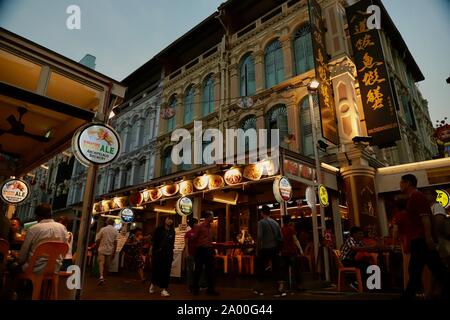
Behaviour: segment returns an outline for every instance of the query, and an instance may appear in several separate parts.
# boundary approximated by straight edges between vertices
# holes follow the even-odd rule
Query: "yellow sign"
[[[329,199],[327,190],[325,186],[324,185],[320,185],[319,188],[319,196],[320,202],[323,207],[327,207],[329,204]]]
[[[436,190],[437,195],[436,200],[439,203],[445,208],[449,207],[450,203],[450,197],[448,192],[444,190]]]

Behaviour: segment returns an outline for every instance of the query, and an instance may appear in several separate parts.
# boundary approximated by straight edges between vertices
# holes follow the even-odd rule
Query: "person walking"
[[[280,273],[280,252],[282,241],[281,229],[278,223],[270,217],[270,208],[266,205],[264,205],[261,210],[262,219],[258,222],[257,229],[257,241],[256,260],[258,287],[254,291],[255,294],[260,296],[264,295],[263,288],[265,277],[265,271],[269,261],[271,264],[271,268],[272,280],[278,282],[277,292],[276,296],[287,296],[286,292],[283,291],[282,280]]]
[[[114,220],[110,218],[106,221],[106,226],[100,229],[96,236],[96,246],[98,254],[97,259],[99,270],[99,278],[98,285],[103,286],[105,283],[104,275],[105,271],[105,267],[107,271],[112,261],[113,260],[116,252],[117,246],[118,231],[114,227]]]
[[[190,241],[195,241],[196,245],[195,258],[194,283],[193,284],[193,295],[199,295],[199,283],[204,266],[207,280],[207,294],[214,296],[219,295],[215,290],[214,267],[214,259],[215,253],[212,245],[211,230],[211,224],[214,218],[214,215],[212,211],[207,211],[203,213],[205,219],[203,223],[197,225],[194,229],[194,233]]]
[[[149,291],[152,294],[156,292],[156,287],[161,288],[161,296],[166,297],[170,296],[168,289],[173,258],[175,236],[175,232],[173,224],[174,222],[171,217],[167,217],[163,225],[160,226],[156,229],[152,238],[152,276]]]
[[[300,287],[301,283],[301,277],[299,267],[299,259],[298,261],[299,254],[303,255],[303,251],[301,246],[298,240],[294,226],[291,221],[291,216],[286,214],[283,218],[283,227],[281,228],[281,232],[283,241],[281,251],[281,269],[284,276],[284,282],[289,284],[290,289],[304,290]],[[284,288],[281,290],[284,291]]]
[[[436,248],[436,244],[432,234],[431,209],[425,195],[417,189],[417,178],[411,174],[401,176],[400,187],[401,192],[408,196],[406,211],[409,224],[420,231],[410,239],[410,248],[411,256],[409,264],[409,281],[406,289],[402,297],[405,299],[414,299],[421,286],[423,269],[426,264],[433,275],[439,282],[442,286],[444,296],[449,299],[449,291],[450,285],[449,274],[441,260]]]

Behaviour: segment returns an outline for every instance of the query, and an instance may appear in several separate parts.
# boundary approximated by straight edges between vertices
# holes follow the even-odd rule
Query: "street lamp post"
[[[317,127],[314,110],[313,94],[316,92],[319,86],[319,82],[317,80],[313,79],[308,86],[309,105],[310,111],[310,116],[312,128],[313,141],[314,145],[314,155],[316,167],[316,171],[317,177],[315,184],[315,191],[318,192],[319,190],[319,185],[322,184],[321,166],[318,151]],[[313,236],[314,244],[314,251],[315,261],[317,261],[319,250],[319,242],[317,214],[317,209],[315,204],[312,209]],[[324,261],[325,275],[326,281],[330,281],[330,278],[328,252],[324,246]],[[322,237],[326,236],[325,235],[325,214],[324,209],[322,205],[320,205],[321,228],[320,226]]]

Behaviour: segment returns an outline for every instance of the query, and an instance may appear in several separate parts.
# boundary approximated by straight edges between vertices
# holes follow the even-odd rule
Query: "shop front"
[[[93,215],[97,217],[116,215],[124,208],[130,208],[136,212],[134,223],[129,225],[130,229],[139,226],[146,233],[151,234],[157,225],[163,222],[166,216],[171,216],[175,219],[176,233],[174,268],[171,276],[180,277],[183,267],[184,233],[188,231],[187,216],[177,214],[177,202],[184,196],[192,200],[192,216],[201,221],[201,211],[212,210],[215,216],[212,228],[212,236],[217,252],[218,267],[225,273],[254,273],[253,258],[257,236],[257,223],[259,219],[259,210],[263,204],[271,208],[273,218],[282,224],[282,216],[287,214],[292,217],[304,248],[314,246],[312,239],[312,210],[305,200],[307,187],[314,186],[317,175],[311,160],[284,154],[279,166],[270,159],[251,164],[238,166],[224,165],[213,165],[192,170],[153,180],[149,185],[122,190],[122,194],[112,195],[94,203]],[[338,170],[322,167],[322,180],[330,196],[330,204],[324,211],[327,231],[331,239],[343,236],[333,237],[336,233],[342,234],[342,224],[347,218],[347,207],[339,206],[336,174]],[[292,189],[291,197],[285,201],[279,201],[278,190],[273,185],[282,175],[286,178]],[[313,266],[315,262],[312,256]]]

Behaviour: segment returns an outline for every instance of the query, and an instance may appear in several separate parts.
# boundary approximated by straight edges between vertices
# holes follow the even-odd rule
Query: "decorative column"
[[[140,117],[137,126],[138,124],[137,136],[135,139],[135,146],[132,146],[132,150],[142,146],[143,145],[146,138],[145,135],[145,130],[144,123],[145,119],[141,118]]]
[[[233,63],[235,64],[230,65],[229,69],[230,71],[230,97],[232,102],[234,102],[236,98],[240,96],[240,92],[239,87],[240,87],[239,78],[239,68],[238,63]],[[225,86],[227,84],[221,84],[221,86]],[[221,97],[222,100],[225,97]],[[220,101],[219,104],[220,106]]]
[[[153,158],[155,162],[154,169],[154,174],[153,178],[161,177],[162,175],[162,152],[161,147],[158,143],[156,148],[155,155]],[[158,159],[157,161],[155,160]]]
[[[284,79],[289,79],[293,77],[293,68],[292,61],[293,63],[292,52],[292,41],[289,35],[285,35],[279,38],[279,39],[281,43],[283,52],[284,74]]]
[[[150,162],[151,154],[154,153],[153,149],[146,154],[145,159],[145,165],[144,176],[143,181],[145,182],[151,179],[149,176],[150,170]]]
[[[202,100],[202,85],[203,84],[199,83],[193,86],[194,94],[194,103],[193,110],[194,114],[193,115],[193,120],[197,120],[201,118],[203,116],[202,113],[203,104]]]
[[[226,96],[222,96],[221,91],[221,86],[226,86],[226,85],[225,81],[221,81],[222,76],[220,72],[218,72],[213,75],[214,85],[214,111],[218,111],[220,107],[221,104],[226,104],[225,97]],[[224,93],[225,91],[225,87],[223,91]]]
[[[123,181],[126,179],[126,175],[124,175],[126,168],[124,166],[120,166],[119,172],[119,176],[117,181],[118,187],[114,189],[119,189],[123,186],[125,185],[126,181]],[[117,177],[116,178],[117,180]]]
[[[264,89],[265,88],[264,67],[264,63],[263,59],[264,53],[262,50],[259,50],[254,52],[253,57],[254,55],[255,67],[255,74],[256,88],[256,92],[258,92]]]
[[[176,105],[175,124],[174,129],[178,128],[183,126],[184,118],[184,95],[185,93],[184,92],[180,94],[177,94],[176,99]]]
[[[131,180],[129,185],[133,185],[137,183],[136,175],[136,171],[139,165],[139,160],[135,159],[132,162],[132,164],[130,176],[130,180]],[[128,184],[128,181],[127,182]]]
[[[371,237],[380,234],[380,226],[377,195],[375,187],[375,176],[376,170],[368,165],[368,161],[371,156],[363,147],[357,147],[351,143],[344,146],[344,152],[337,155],[341,166],[341,174],[344,180],[346,196],[348,205],[349,215],[349,219],[352,225],[361,227],[367,230]]]
[[[337,120],[338,118],[338,127],[341,143],[346,143],[351,142],[353,137],[361,135],[363,131],[361,127],[360,114],[357,102],[355,87],[355,79],[353,76],[353,64],[350,60],[346,59],[341,62],[331,69],[331,75],[335,101]]]
[[[287,110],[288,120],[288,130],[289,134],[293,134],[293,136],[295,140],[292,140],[290,144],[288,146],[289,150],[299,152],[300,148],[300,135],[296,133],[299,131],[300,125],[300,119],[299,110],[300,106],[298,106],[294,101],[292,102],[286,106]],[[283,141],[283,137],[280,137],[281,141]]]

